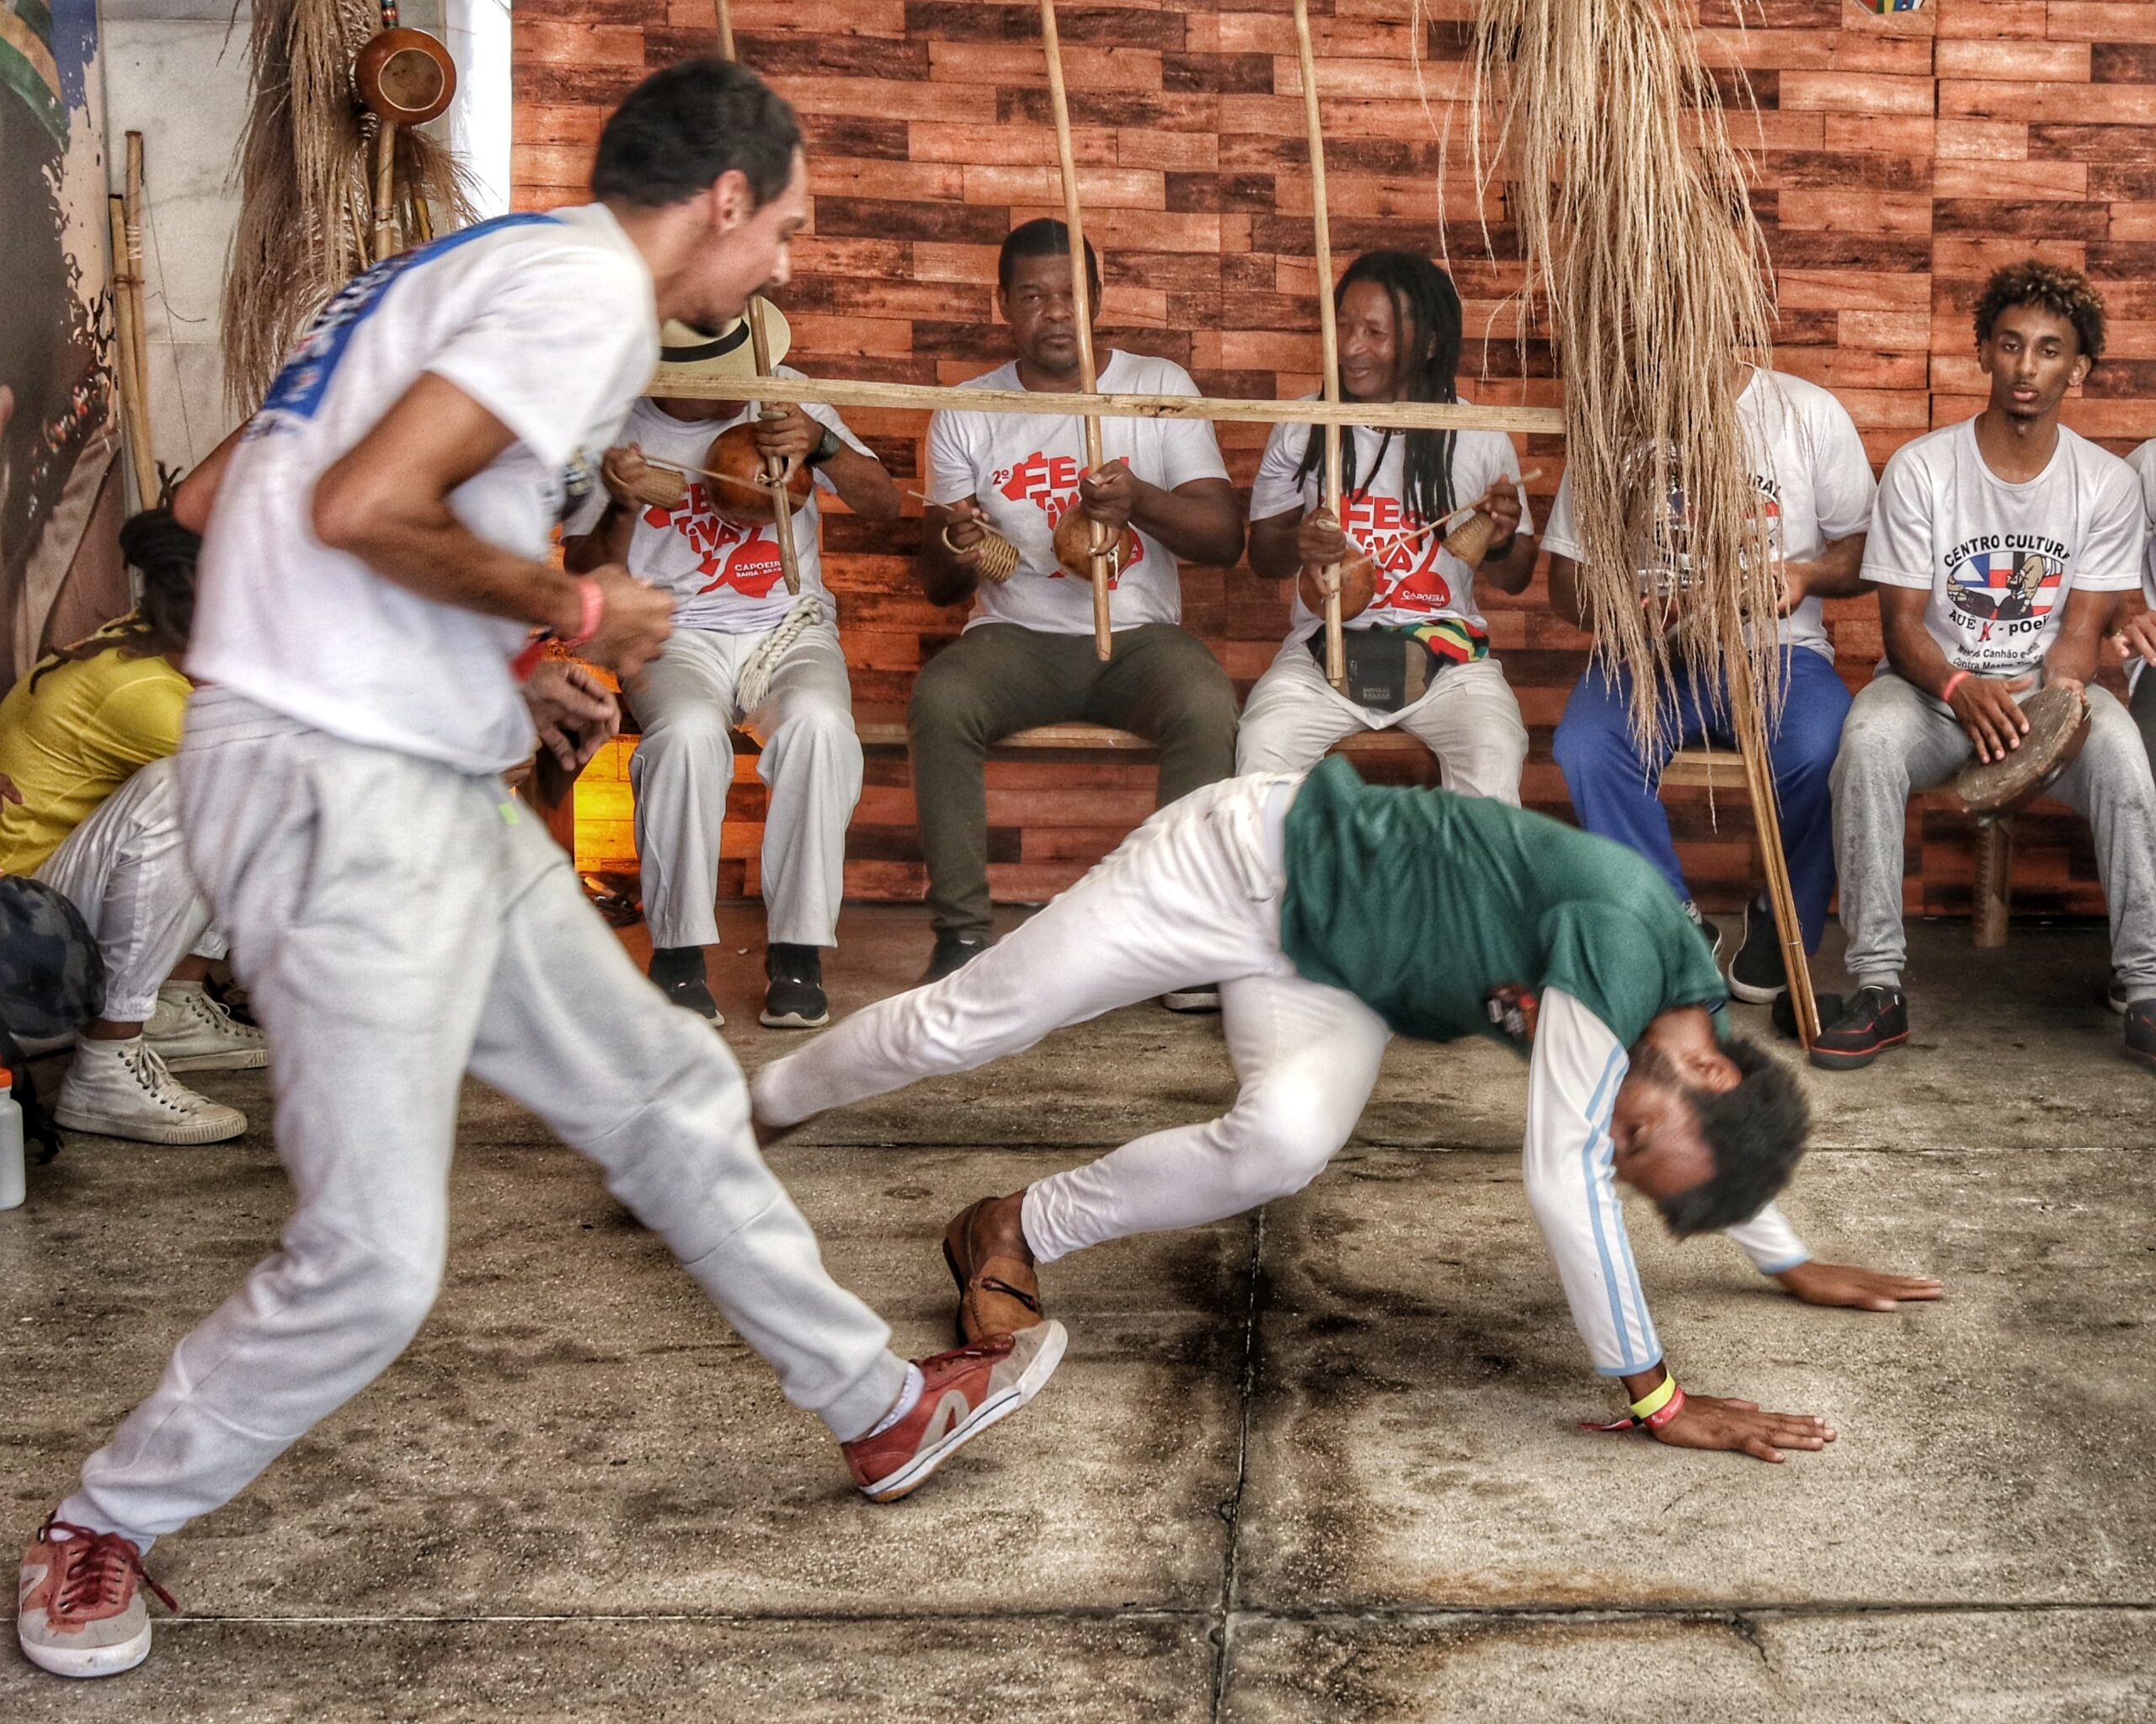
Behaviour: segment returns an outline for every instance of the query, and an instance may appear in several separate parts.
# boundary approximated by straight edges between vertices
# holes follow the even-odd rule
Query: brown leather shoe
[[[1043,1322],[1043,1316],[1037,1278],[1029,1251],[1022,1257],[983,1255],[987,1244],[976,1239],[976,1224],[983,1208],[999,1198],[982,1199],[959,1214],[947,1227],[942,1252],[960,1295],[957,1328],[966,1345],[977,1345],[993,1337],[1011,1334]]]

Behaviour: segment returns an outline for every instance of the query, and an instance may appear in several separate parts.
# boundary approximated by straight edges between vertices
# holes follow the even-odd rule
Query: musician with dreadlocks
[[[1259,575],[1297,579],[1289,631],[1280,653],[1252,690],[1238,733],[1238,772],[1298,771],[1354,733],[1398,727],[1430,747],[1446,787],[1516,803],[1529,737],[1473,597],[1478,577],[1508,594],[1522,591],[1532,574],[1537,549],[1518,488],[1519,467],[1510,438],[1494,430],[1352,430],[1342,439],[1342,522],[1323,510],[1323,438],[1318,427],[1280,425],[1269,439],[1252,489],[1249,563]],[[1455,402],[1462,337],[1461,302],[1449,277],[1426,257],[1378,250],[1357,259],[1335,289],[1342,397],[1353,402]],[[1321,571],[1336,563],[1341,568],[1348,678],[1336,691],[1323,675]],[[1445,549],[1441,520],[1456,509],[1486,500],[1497,535],[1476,567]]]
[[[136,515],[120,530],[120,548],[143,579],[138,606],[84,640],[40,659],[0,702],[0,779],[10,780],[20,800],[0,800],[0,873],[34,876],[72,903],[99,947],[106,977],[100,1014],[84,1028],[52,1113],[63,1127],[160,1145],[213,1143],[241,1135],[246,1116],[186,1086],[173,1073],[259,1068],[268,1060],[262,1035],[205,990],[205,977],[225,947],[182,856],[173,761],[191,684],[178,666],[192,629],[199,538],[162,508]]]

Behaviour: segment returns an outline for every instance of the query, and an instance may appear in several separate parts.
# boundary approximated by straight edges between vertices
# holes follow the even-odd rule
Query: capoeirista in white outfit
[[[847,1440],[872,1428],[908,1380],[880,1319],[827,1276],[811,1231],[756,1151],[740,1072],[721,1041],[651,989],[584,900],[566,858],[509,796],[499,774],[531,751],[534,729],[510,669],[526,631],[392,584],[307,531],[315,481],[426,372],[453,382],[512,430],[517,441],[454,494],[458,515],[478,536],[523,556],[543,556],[573,456],[595,463],[648,378],[659,350],[652,279],[642,257],[604,206],[483,223],[369,270],[334,300],[277,382],[224,475],[204,552],[190,665],[209,684],[192,706],[178,766],[187,851],[274,1047],[276,1143],[297,1193],[279,1250],[179,1346],[159,1386],[88,1464],[61,1520],[147,1545],[229,1499],[287,1446],[387,1366],[419,1326],[440,1286],[447,1242],[448,1182],[462,1079],[467,1069],[531,1110],[602,1168],[612,1193],[664,1240],[736,1329],[776,1368],[784,1393]]]
[[[1154,1134],[1027,1189],[1025,1239],[1040,1262],[1130,1234],[1203,1225],[1299,1190],[1351,1135],[1394,1033],[1440,1041],[1503,1032],[1491,1013],[1502,990],[1540,996],[1531,1053],[1525,1188],[1595,1369],[1611,1376],[1648,1371],[1662,1356],[1629,1246],[1613,1172],[1612,1111],[1631,1048],[1657,1015],[1685,1006],[1720,1006],[1725,989],[1706,947],[1653,867],[1623,847],[1487,798],[1364,786],[1337,759],[1305,775],[1257,775],[1203,788],[1154,816],[1098,867],[1013,934],[942,982],[878,1002],[757,1075],[751,1086],[758,1120],[779,1128],[931,1074],[968,1070],[1031,1044],[1049,1031],[1204,977],[1220,979],[1224,1028],[1241,1088],[1222,1117]],[[1772,1204],[1728,1233],[1764,1274],[1806,1262],[1806,1246]]]
[[[1335,744],[1362,731],[1396,728],[1417,737],[1435,755],[1444,787],[1517,804],[1529,737],[1498,659],[1488,656],[1486,622],[1475,604],[1475,569],[1447,550],[1413,506],[1406,478],[1406,435],[1353,427],[1356,485],[1342,499],[1342,528],[1348,541],[1374,564],[1371,603],[1344,625],[1349,631],[1404,631],[1437,624],[1425,691],[1396,712],[1369,707],[1329,685],[1311,648],[1322,624],[1294,590],[1289,632],[1279,653],[1251,691],[1237,731],[1237,771],[1245,773],[1300,770],[1315,763]],[[1269,437],[1251,490],[1251,519],[1255,522],[1318,507],[1323,490],[1318,472],[1300,471],[1306,440],[1317,428],[1280,424]],[[1456,434],[1451,463],[1451,494],[1456,504],[1475,502],[1502,479],[1519,480],[1519,464],[1510,438],[1499,432],[1470,429]],[[1534,530],[1524,509],[1520,531]]]
[[[820,514],[814,490],[792,513],[800,595],[787,594],[775,525],[742,528],[712,508],[713,483],[694,475],[716,435],[758,415],[756,403],[729,419],[680,420],[647,398],[635,405],[620,435],[652,460],[691,471],[681,503],[638,508],[625,558],[631,573],[675,595],[675,631],[629,696],[641,735],[630,764],[644,911],[655,948],[717,944],[715,905],[727,794],[734,777],[733,731],[744,729],[759,742],[758,774],[769,789],[758,890],[765,900],[770,942],[813,947],[833,946],[843,896],[844,835],[862,787],[863,758],[853,722],[848,674],[820,559]],[[871,454],[832,408],[811,403],[803,410],[858,453]],[[570,531],[589,531],[604,510],[604,494],[593,497]],[[816,486],[835,488],[819,470]]]

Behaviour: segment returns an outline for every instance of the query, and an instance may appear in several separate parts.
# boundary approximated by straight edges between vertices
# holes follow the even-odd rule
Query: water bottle
[[[0,1211],[22,1205],[26,1195],[26,1174],[22,1112],[12,1095],[13,1073],[0,1066]]]

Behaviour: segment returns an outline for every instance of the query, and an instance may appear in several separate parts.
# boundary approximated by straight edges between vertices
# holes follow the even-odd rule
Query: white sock
[[[912,1412],[917,1405],[925,1390],[925,1378],[919,1366],[910,1362],[907,1366],[905,1380],[900,1393],[890,1409],[880,1421],[862,1435],[864,1438],[878,1436],[895,1425]]]

